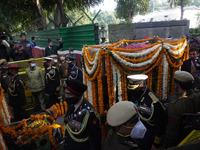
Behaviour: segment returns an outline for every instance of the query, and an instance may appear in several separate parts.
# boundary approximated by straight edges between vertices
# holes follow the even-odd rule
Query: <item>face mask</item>
[[[71,52],[71,54],[74,54],[74,52]]]
[[[65,60],[65,57],[60,57],[60,60]]]
[[[56,59],[55,58],[54,63],[57,63],[59,61]]]
[[[141,121],[138,121],[138,122],[132,130],[131,133],[131,137],[134,139],[140,139],[144,138],[144,136],[146,132],[147,129],[146,128]]]
[[[67,98],[67,96],[65,99],[68,104],[73,104],[73,105],[78,103],[79,102],[79,98],[75,97],[71,98]]]
[[[37,64],[33,63],[32,62],[31,67],[35,67],[36,65]]]

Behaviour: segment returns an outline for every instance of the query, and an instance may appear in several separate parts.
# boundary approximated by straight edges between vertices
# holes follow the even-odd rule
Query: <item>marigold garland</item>
[[[63,139],[65,139],[65,125],[61,127],[61,130]]]
[[[61,112],[60,106],[57,102],[56,105],[58,112],[58,116],[61,116],[62,113]]]
[[[67,102],[66,101],[62,102],[64,103],[65,112],[66,114],[68,109]]]
[[[56,147],[56,144],[53,137],[53,131],[51,127],[49,129],[48,127],[49,137],[50,141],[53,147]]]
[[[111,78],[112,74],[112,70],[110,57],[108,51],[106,54],[106,59],[107,73],[107,83],[108,87],[107,85],[108,91],[109,102],[109,106],[110,108],[113,104],[114,100],[114,94],[112,86],[112,76]]]
[[[98,96],[99,110],[100,114],[103,114],[104,110],[103,95],[103,89],[102,76],[103,70],[101,69],[100,68],[100,72],[97,78],[98,88]]]
[[[158,68],[158,72],[157,85],[157,94],[160,99],[162,98],[162,82],[163,70],[162,72],[163,66],[163,62],[161,58]]]
[[[98,109],[97,105],[97,101],[96,90],[96,81],[92,81],[92,95],[93,105],[96,111],[98,110],[97,107]]]
[[[63,104],[63,102],[60,102],[61,115],[65,114]]]

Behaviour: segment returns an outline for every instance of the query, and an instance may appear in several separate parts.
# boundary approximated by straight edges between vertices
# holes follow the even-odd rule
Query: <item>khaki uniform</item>
[[[135,150],[139,149],[137,142],[132,138],[130,137],[123,137],[116,134],[117,133],[112,130],[110,130],[105,141],[105,143],[104,150]]]
[[[165,135],[164,142],[164,147],[166,148],[174,146],[175,146],[185,137],[180,137],[185,133],[181,133],[181,118],[184,112],[185,113],[196,113],[200,111],[200,93],[194,93],[194,91],[193,90],[189,90],[187,93],[183,93],[182,95],[177,97],[169,103],[168,108],[168,122]]]
[[[61,79],[67,78],[68,74],[68,63],[64,62],[65,63],[60,63],[59,72],[60,70],[60,75]]]

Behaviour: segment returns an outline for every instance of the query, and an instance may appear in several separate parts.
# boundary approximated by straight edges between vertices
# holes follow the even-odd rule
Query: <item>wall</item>
[[[108,28],[109,36],[109,40],[112,44],[112,42],[116,42],[124,39],[128,40],[132,40],[135,35],[136,35],[136,39],[141,39],[145,37],[146,36],[151,37],[155,36],[159,36],[161,38],[166,38],[170,36],[172,36],[175,38],[179,38],[188,34],[189,32],[189,25],[190,21],[188,20],[183,20],[181,21],[169,21],[155,22],[139,23],[127,24],[109,25]]]

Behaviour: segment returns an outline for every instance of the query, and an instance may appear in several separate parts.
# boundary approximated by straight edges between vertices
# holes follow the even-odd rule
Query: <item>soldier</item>
[[[25,110],[26,103],[26,99],[24,89],[24,82],[23,82],[21,77],[18,74],[18,69],[19,69],[18,65],[11,65],[9,66],[8,67],[8,73],[11,77],[11,83],[8,88],[9,99],[10,103],[13,108],[14,114],[14,119],[15,121],[19,121],[27,117]]]
[[[98,115],[97,113],[91,104],[83,96],[84,92],[87,90],[87,86],[78,80],[67,80],[66,83],[67,87],[64,87],[65,91],[65,99],[68,104],[68,110],[66,114],[64,122],[66,123],[65,140],[65,150],[101,150],[101,131],[99,125],[100,120]]]
[[[68,57],[72,57],[76,58],[76,55],[75,55],[73,47],[70,47],[69,50]]]
[[[71,57],[66,58],[68,59],[69,66],[68,73],[68,80],[74,79],[81,80],[79,81],[83,82],[83,74],[81,69],[75,65],[76,63],[75,58]]]
[[[184,138],[185,134],[183,130],[181,130],[181,118],[184,112],[185,113],[196,113],[200,111],[200,93],[196,93],[192,90],[194,78],[191,74],[185,71],[176,71],[174,77],[176,94],[174,95],[174,99],[169,103],[168,108],[168,122],[165,134],[164,143],[164,147],[166,148],[170,147],[175,146]]]
[[[8,86],[11,82],[11,78],[10,75],[9,77],[7,73],[8,69],[7,71],[8,67],[8,64],[6,60],[5,59],[1,59],[0,62],[0,72],[1,70],[0,79],[1,85],[5,92],[7,92],[8,88]]]
[[[107,119],[108,124],[114,128],[109,131],[109,132],[106,138],[105,143],[104,150],[132,150],[139,149],[139,145],[138,145],[136,140],[134,139],[141,139],[143,138],[145,134],[147,129],[146,128],[140,120],[139,117],[138,112],[134,103],[127,101],[122,101],[115,104],[108,110]]]
[[[51,39],[48,39],[48,47],[45,48],[45,56],[49,56],[54,54],[57,55],[57,51],[63,47],[63,45],[62,38],[59,38],[60,45],[59,46],[53,45],[53,43]]]
[[[66,55],[63,51],[60,55],[59,60],[59,64],[60,68],[59,66],[60,73],[61,81],[63,81],[67,80],[68,70],[68,63],[66,61]]]
[[[54,104],[59,102],[58,97],[58,96],[60,89],[60,80],[58,70],[57,71],[56,67],[52,66],[52,58],[47,57],[43,57],[47,62],[46,61],[45,74],[45,94],[46,92],[49,96],[49,101],[47,105],[48,108],[52,106]]]
[[[131,75],[127,77],[129,82],[128,87],[128,95],[129,101],[131,101],[135,104],[138,109],[138,113],[140,117],[142,122],[145,126],[147,129],[147,131],[143,139],[139,140],[137,140],[138,144],[143,146],[140,148],[147,149],[151,149],[151,148],[155,149],[160,147],[161,145],[161,140],[164,133],[165,127],[165,113],[164,108],[162,104],[159,99],[154,92],[149,89],[146,85],[146,79],[149,77],[146,75],[139,74],[137,75]]]
[[[51,55],[48,57],[52,58],[52,66],[56,67],[59,72],[59,68],[58,57],[57,55]]]

